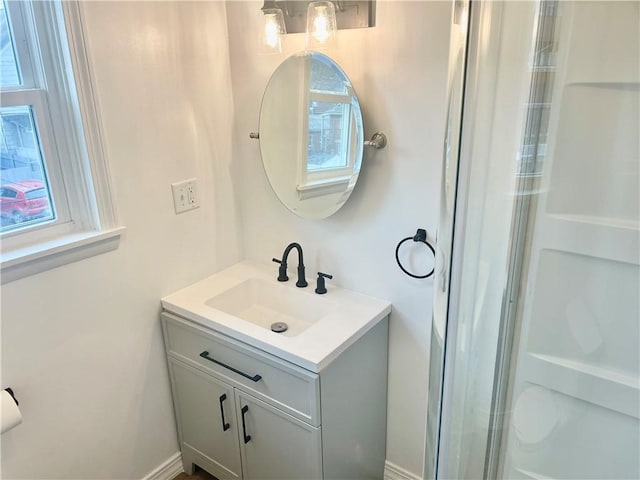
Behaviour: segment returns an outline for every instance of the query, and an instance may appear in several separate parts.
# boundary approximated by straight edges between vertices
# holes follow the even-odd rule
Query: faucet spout
[[[305,269],[303,259],[303,251],[300,244],[293,242],[286,247],[281,260],[275,259],[274,257],[273,261],[280,264],[279,270],[278,281],[288,281],[287,271],[287,261],[289,253],[295,248],[298,253],[298,279],[296,283],[296,287],[306,287],[308,284],[305,278]]]

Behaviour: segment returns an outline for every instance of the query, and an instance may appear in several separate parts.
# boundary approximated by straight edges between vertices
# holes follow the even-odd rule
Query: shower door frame
[[[459,143],[456,161],[458,165],[453,226],[447,313],[441,375],[441,386],[439,394],[439,413],[435,457],[435,467],[432,478],[449,478],[446,473],[442,474],[443,464],[441,460],[449,456],[449,444],[441,442],[443,432],[451,429],[453,402],[450,397],[454,390],[454,376],[447,370],[447,366],[454,366],[457,352],[447,346],[457,344],[459,321],[450,319],[458,319],[460,314],[459,310],[463,271],[464,256],[456,253],[464,251],[464,243],[467,217],[470,213],[469,200],[469,188],[473,155],[471,147],[474,139],[479,138],[488,143],[489,136],[479,131],[486,125],[478,121],[478,108],[475,100],[479,97],[479,72],[480,68],[486,71],[489,64],[495,78],[497,71],[498,44],[501,33],[489,28],[481,28],[491,23],[488,18],[499,19],[502,14],[502,3],[471,0],[469,4],[468,25],[463,76],[463,86],[460,92],[462,96],[459,131]],[[495,99],[494,89],[491,98],[484,96],[483,102],[493,104]]]

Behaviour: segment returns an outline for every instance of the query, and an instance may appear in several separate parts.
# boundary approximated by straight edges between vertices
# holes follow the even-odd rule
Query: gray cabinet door
[[[307,424],[243,392],[236,390],[236,403],[238,419],[240,445],[243,453],[243,470],[245,480],[258,479],[274,479],[309,480],[322,478],[321,443],[320,429]]]
[[[207,465],[201,465],[219,478],[242,478],[240,454],[233,388],[213,377],[169,357],[169,363],[172,380],[173,395],[180,439],[184,456],[186,452],[193,451],[209,460]]]

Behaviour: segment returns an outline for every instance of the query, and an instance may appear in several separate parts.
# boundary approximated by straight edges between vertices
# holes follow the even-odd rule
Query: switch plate
[[[195,178],[175,183],[171,185],[172,189],[175,210],[176,214],[195,209],[200,206],[197,188],[197,182]]]

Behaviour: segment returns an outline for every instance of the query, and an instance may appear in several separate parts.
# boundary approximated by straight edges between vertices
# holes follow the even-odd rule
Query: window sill
[[[107,252],[118,248],[120,237],[125,228],[117,227],[110,230],[86,232],[69,235],[54,240],[23,248],[3,252],[0,267],[0,282],[4,284],[60,266]]]
[[[297,185],[296,189],[300,200],[342,192],[348,187],[351,176],[330,178],[308,182],[304,184]]]

